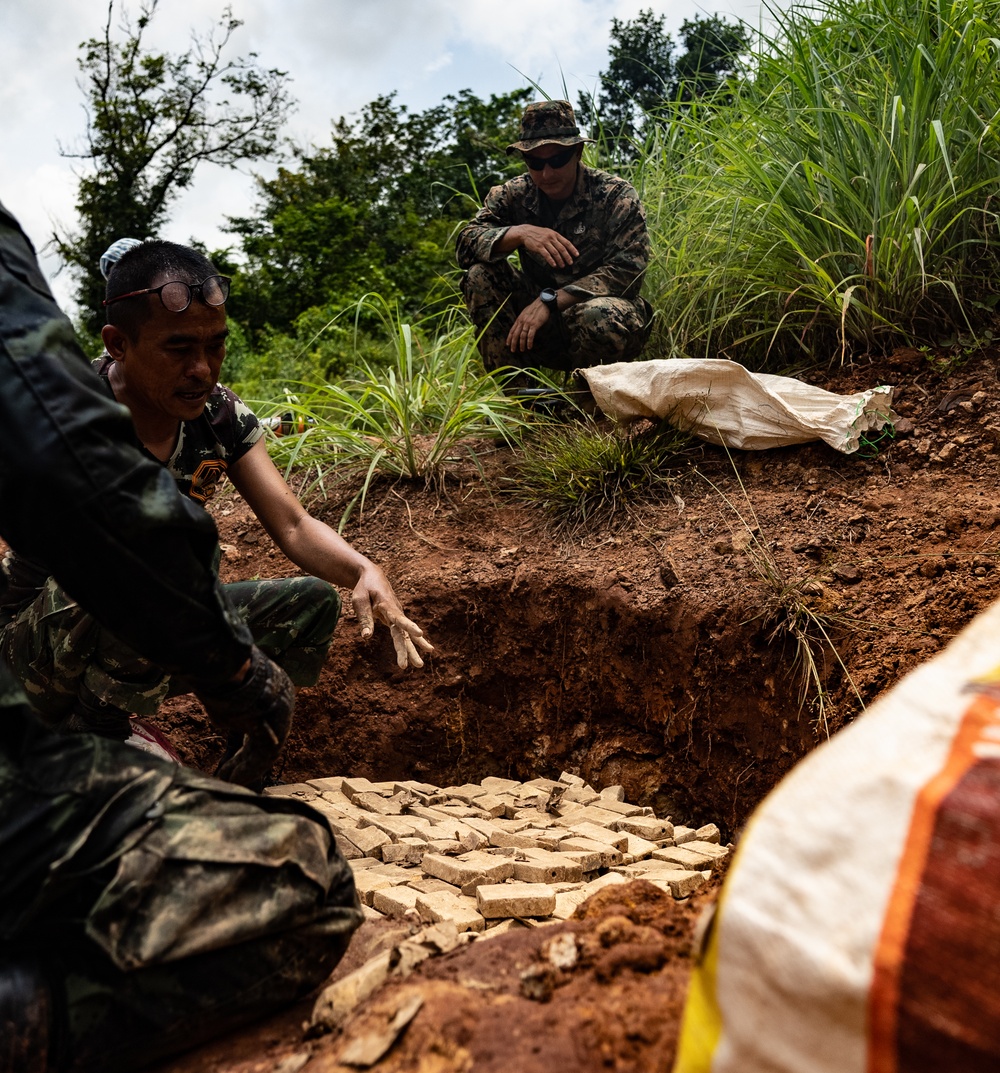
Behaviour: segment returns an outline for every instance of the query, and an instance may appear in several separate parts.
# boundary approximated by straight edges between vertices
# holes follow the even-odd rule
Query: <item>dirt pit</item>
[[[320,684],[301,692],[282,779],[288,783],[335,773],[456,784],[495,775],[527,780],[571,770],[597,788],[618,782],[631,800],[693,827],[713,821],[733,840],[753,808],[797,759],[853,718],[902,675],[938,650],[996,596],[1000,527],[996,472],[1000,419],[996,353],[984,354],[947,374],[915,350],[814,381],[841,393],[887,383],[895,385],[900,432],[873,457],[843,456],[821,444],[752,454],[702,447],[671,475],[673,499],[639,510],[624,529],[559,538],[546,529],[538,512],[496,491],[512,460],[502,449],[487,457],[490,486],[460,465],[442,494],[405,484],[379,486],[344,535],[385,568],[404,604],[438,648],[422,672],[399,672],[385,631],[363,644],[348,609]],[[629,967],[607,980],[588,967],[540,1004],[519,996],[505,969],[536,957],[555,928],[494,939],[487,955],[472,946],[422,965],[404,986],[426,987],[426,1004],[379,1070],[586,1069],[661,1070],[670,1066],[689,963],[690,928],[708,894],[663,910],[670,914],[670,955],[658,968]],[[292,1073],[296,1055],[310,1057],[306,1070],[337,1069],[338,1039],[302,1040],[304,1009],[164,1066],[164,1070]],[[213,506],[227,550],[223,572],[228,580],[294,573],[238,499],[221,495]],[[197,706],[181,697],[160,719],[189,761],[210,771],[222,750]],[[345,504],[332,500],[315,511],[335,523]],[[803,660],[813,659],[816,673],[803,694]],[[795,621],[813,638],[807,649],[795,639]],[[362,930],[349,957],[372,941]],[[381,1010],[379,995],[359,1017]]]

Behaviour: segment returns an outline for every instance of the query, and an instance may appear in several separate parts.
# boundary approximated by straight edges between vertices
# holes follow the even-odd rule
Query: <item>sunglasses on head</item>
[[[578,147],[574,146],[565,149],[549,157],[545,158],[526,154],[522,154],[522,158],[529,169],[535,171],[542,171],[547,164],[555,170],[564,166],[575,156]]]
[[[157,293],[163,306],[168,310],[174,312],[184,312],[190,305],[195,294],[208,306],[218,307],[226,303],[230,290],[230,278],[222,275],[211,275],[199,283],[190,284],[180,281],[170,281],[156,288],[148,288],[113,297],[104,301],[104,306],[123,299]]]

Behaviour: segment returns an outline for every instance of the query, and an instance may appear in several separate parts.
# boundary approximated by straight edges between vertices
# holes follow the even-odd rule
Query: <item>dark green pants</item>
[[[81,686],[109,705],[137,715],[153,715],[170,692],[170,680],[163,670],[137,654],[97,622],[50,578],[35,600],[24,607],[0,630],[0,656],[9,664],[27,694],[32,707],[49,722],[56,722],[71,712]],[[251,630],[256,644],[286,671],[296,686],[316,684],[341,611],[341,600],[332,585],[310,576],[229,584],[222,586]]]
[[[88,1073],[124,1071],[192,1045],[304,995],[323,981],[339,960],[361,919],[351,874],[322,815],[289,798],[265,798],[155,758],[129,746],[85,734],[59,735],[47,730],[31,713],[6,671],[0,667],[0,959],[41,966],[53,993],[55,1050],[61,1066]]]

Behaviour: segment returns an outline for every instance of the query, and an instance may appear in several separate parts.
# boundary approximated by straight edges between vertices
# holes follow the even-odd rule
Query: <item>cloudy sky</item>
[[[548,0],[544,5],[535,0],[232,0],[233,13],[244,22],[233,41],[233,56],[255,50],[262,65],[284,69],[292,76],[291,90],[298,103],[286,131],[296,145],[327,144],[331,119],[352,113],[380,94],[397,91],[401,102],[418,111],[440,102],[445,95],[467,87],[482,98],[536,81],[551,96],[562,96],[564,83],[573,102],[581,89],[592,89],[607,61],[611,17],[630,19],[649,6],[666,16],[667,27],[675,36],[684,19],[715,13],[742,18],[756,27],[761,19],[761,0]],[[75,164],[59,152],[79,146],[86,122],[77,64],[79,42],[103,32],[108,0],[0,0],[0,128],[5,164],[0,174],[0,199],[16,214],[42,255],[43,266],[60,301],[68,303],[72,283],[55,258],[42,250],[54,228],[74,226]],[[254,201],[251,169],[238,173],[203,164],[191,189],[175,202],[164,237],[184,242],[195,236],[212,248],[229,241],[217,228],[225,214],[243,215]],[[184,50],[193,31],[205,34],[218,20],[226,0],[160,0],[149,37],[151,46]],[[122,0],[115,0],[114,24],[119,22]],[[127,11],[138,12],[138,0],[128,0]]]

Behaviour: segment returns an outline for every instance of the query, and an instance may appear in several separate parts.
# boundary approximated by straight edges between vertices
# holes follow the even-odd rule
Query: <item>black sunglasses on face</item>
[[[547,158],[522,154],[522,158],[529,169],[533,171],[542,171],[546,165],[556,170],[566,165],[575,155],[578,148],[574,146],[563,150]]]
[[[218,307],[226,303],[230,290],[230,278],[222,275],[213,275],[198,283],[190,284],[180,281],[170,281],[156,288],[148,288],[113,297],[104,301],[104,306],[123,299],[150,294],[157,294],[163,306],[168,310],[174,312],[183,312],[188,308],[195,294],[208,306]]]

